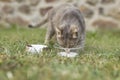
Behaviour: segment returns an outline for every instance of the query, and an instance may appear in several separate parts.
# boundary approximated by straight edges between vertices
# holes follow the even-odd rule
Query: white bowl
[[[58,54],[59,56],[68,57],[76,57],[78,54],[74,52],[68,52],[70,53],[63,52],[59,52]]]
[[[44,48],[48,48],[47,47],[46,45],[35,44],[31,44],[26,46],[26,51],[32,53],[38,53],[42,52]]]

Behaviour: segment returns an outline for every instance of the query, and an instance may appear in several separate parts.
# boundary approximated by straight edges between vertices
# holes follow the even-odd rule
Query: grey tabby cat
[[[42,21],[40,23],[35,25],[36,26],[29,25],[29,27],[38,27],[42,25],[47,22],[48,22],[47,32],[46,34],[45,43],[49,43],[50,39],[55,35],[56,35],[57,43],[61,46],[65,48],[83,47],[84,47],[85,37],[85,24],[84,19],[79,9],[73,5],[71,4],[63,4],[59,6],[50,10],[46,15]]]

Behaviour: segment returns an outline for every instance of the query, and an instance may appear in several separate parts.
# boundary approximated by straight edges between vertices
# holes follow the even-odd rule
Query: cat
[[[31,24],[29,26],[30,28],[39,27],[47,22],[48,22],[47,31],[45,40],[45,44],[49,43],[49,42],[54,35],[56,35],[56,38],[57,42],[61,47],[68,48],[80,47],[82,48],[84,47],[85,39],[85,22],[82,14],[79,9],[75,6],[71,4],[70,4],[66,3],[68,4],[63,4],[54,8],[53,8],[50,10],[48,12],[43,19],[44,20],[42,20],[37,24],[34,26]]]

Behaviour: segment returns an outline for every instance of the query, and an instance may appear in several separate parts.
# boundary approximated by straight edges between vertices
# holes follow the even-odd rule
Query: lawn
[[[40,54],[31,54],[26,52],[24,47],[28,44],[42,44],[44,41],[45,34],[46,30],[44,29],[36,29],[12,28],[10,29],[0,29],[0,80],[120,80],[120,30],[104,30],[106,31],[100,30],[102,31],[88,32],[86,34],[86,42],[84,51],[80,51],[78,56],[74,58],[71,58],[61,57],[57,55],[58,50],[53,48],[52,45],[54,43],[51,43],[50,48],[50,50],[45,51]]]

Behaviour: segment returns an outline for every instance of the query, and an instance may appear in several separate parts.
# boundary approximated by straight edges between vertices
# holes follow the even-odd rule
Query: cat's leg
[[[47,30],[46,36],[45,39],[44,44],[49,44],[49,42],[55,33],[54,29],[51,23],[49,23]]]
[[[77,46],[75,47],[80,49],[75,50],[73,51],[79,53],[80,51],[84,51],[85,41],[85,35],[82,35],[79,41],[78,42]]]
[[[79,46],[77,47],[81,47],[79,48],[84,49],[85,43],[85,34],[86,33],[82,34],[80,39]]]

